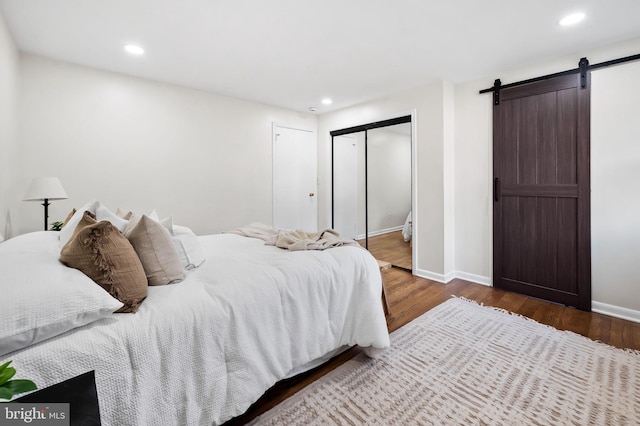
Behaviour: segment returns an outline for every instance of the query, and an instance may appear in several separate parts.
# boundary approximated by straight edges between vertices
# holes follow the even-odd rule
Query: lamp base
[[[44,230],[47,231],[48,229],[48,207],[50,204],[48,200],[49,199],[44,199],[44,201],[42,205],[44,206]]]

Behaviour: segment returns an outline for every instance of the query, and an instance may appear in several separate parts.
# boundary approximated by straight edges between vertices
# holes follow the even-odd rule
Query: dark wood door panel
[[[576,74],[573,74],[545,80],[540,82],[523,85],[501,90],[500,95],[500,102],[502,102],[514,99],[520,99],[550,92],[557,92],[566,89],[572,89],[579,85]]]
[[[578,167],[577,160],[577,148],[578,138],[577,129],[580,124],[578,121],[577,112],[578,105],[577,100],[577,91],[581,89],[558,91],[557,115],[559,124],[570,123],[573,125],[562,125],[557,127],[557,140],[562,141],[557,148],[557,184],[577,184]]]
[[[503,184],[577,184],[576,135],[576,89],[549,93],[503,102],[500,106],[503,116],[501,121],[510,124],[509,128],[503,129],[501,137],[508,142],[503,147]]]
[[[564,290],[564,282],[558,281],[558,269],[565,266],[558,263],[558,246],[559,234],[564,231],[558,227],[558,198],[542,197],[537,197],[535,209],[536,213],[536,220],[538,226],[535,245],[537,251],[536,255],[536,268],[537,274],[535,283],[542,286],[552,289],[560,289]]]
[[[500,287],[501,289],[527,295],[541,299],[547,300],[573,307],[578,307],[580,303],[580,300],[577,294],[565,292],[558,290],[525,282],[521,282],[516,280],[507,279],[503,279]]]
[[[563,285],[563,289],[574,294],[579,294],[578,283],[578,279],[583,278],[581,271],[578,268],[578,256],[581,254],[578,246],[578,227],[580,224],[580,220],[578,216],[578,204],[577,200],[567,199],[560,199],[558,213],[558,228],[561,232],[558,233],[558,279]],[[590,303],[590,271],[584,271],[588,272],[589,296],[589,305]]]
[[[501,94],[501,103],[494,107],[494,245],[494,286],[590,310],[591,298],[589,200],[589,88],[580,88],[578,75],[570,75],[524,86],[506,89]]]
[[[531,196],[552,197],[557,196],[578,198],[578,186],[575,184],[559,184],[555,185],[543,184],[534,184],[526,185],[510,184],[502,182],[501,187],[501,192],[502,196]]]
[[[503,260],[502,278],[563,291],[568,293],[577,294],[577,263],[576,259],[577,245],[576,231],[577,225],[577,200],[570,198],[532,197],[512,197],[504,196],[503,201],[503,234],[501,251]]]

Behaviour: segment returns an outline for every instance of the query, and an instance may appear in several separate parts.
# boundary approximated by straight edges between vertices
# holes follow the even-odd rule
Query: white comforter
[[[228,234],[200,237],[207,259],[201,267],[190,272],[183,283],[149,288],[149,295],[136,314],[119,314],[76,329],[57,337],[1,357],[0,363],[11,358],[20,378],[30,378],[42,388],[91,370],[95,370],[102,422],[106,425],[202,425],[219,424],[242,413],[270,387],[292,370],[342,345],[357,345],[383,348],[389,345],[386,324],[380,301],[381,281],[376,262],[365,250],[357,247],[339,247],[324,251],[291,252],[263,244],[261,240]]]

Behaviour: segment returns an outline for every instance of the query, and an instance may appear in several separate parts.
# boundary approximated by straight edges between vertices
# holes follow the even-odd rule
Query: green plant
[[[51,230],[54,231],[60,231],[64,225],[63,222],[57,221],[52,223],[51,224]]]
[[[9,366],[12,361],[8,361],[0,366],[0,399],[10,400],[14,395],[25,392],[37,389],[35,383],[30,380],[10,380],[16,373],[15,368]]]

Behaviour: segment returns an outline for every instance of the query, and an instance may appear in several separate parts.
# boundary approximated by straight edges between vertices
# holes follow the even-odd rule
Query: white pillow
[[[0,293],[5,301],[0,312],[0,356],[23,348],[108,316],[123,306],[121,302],[114,298],[88,277],[78,270],[64,266],[58,259],[59,253],[57,233],[40,231],[15,237],[0,245]]]
[[[121,218],[98,201],[95,206],[95,210],[91,211],[96,215],[96,219],[98,222],[106,220],[113,224],[120,232],[123,232],[128,223],[128,220]]]
[[[65,226],[61,230],[58,234],[59,234],[60,247],[64,246],[70,239],[76,227],[82,218],[85,211],[89,211],[95,215],[97,221],[107,220],[113,224],[121,232],[123,232],[128,223],[128,221],[118,216],[98,201],[96,200],[92,200],[81,208],[76,211],[76,212]]]
[[[187,234],[195,236],[195,234],[189,227],[178,225],[172,225],[172,235],[182,235]]]
[[[60,243],[60,247],[64,246],[70,239],[74,231],[78,224],[81,220],[83,216],[85,211],[89,210],[96,202],[92,200],[76,211],[64,227],[60,230],[58,234]],[[96,211],[91,211],[94,213]]]
[[[191,234],[173,235],[172,240],[181,263],[182,267],[186,269],[193,269],[198,267],[205,261],[205,257],[200,242],[196,236]]]
[[[182,264],[185,269],[193,269],[198,267],[206,260],[200,241],[192,230],[186,226],[176,225],[172,225],[172,238],[177,252]]]

